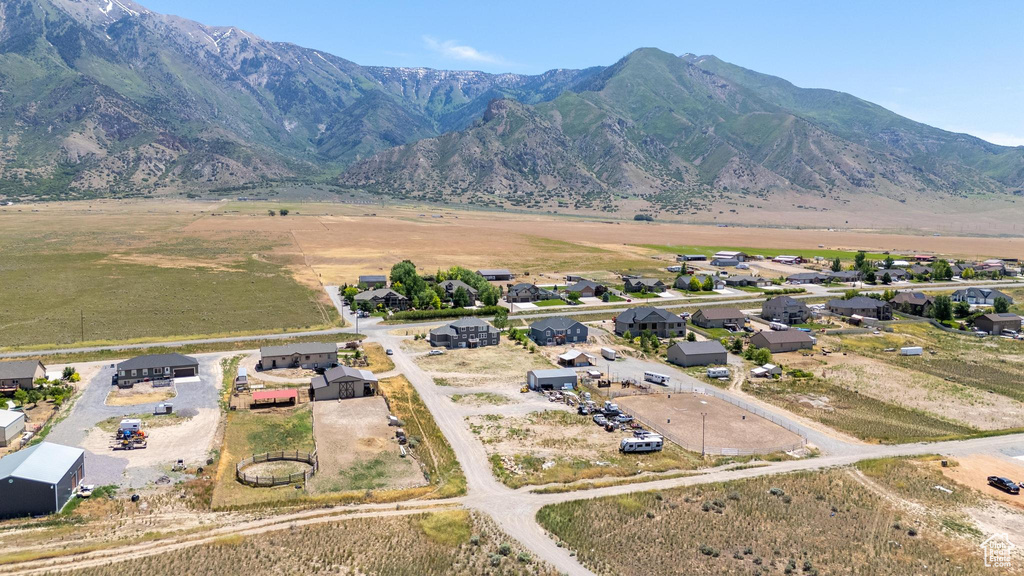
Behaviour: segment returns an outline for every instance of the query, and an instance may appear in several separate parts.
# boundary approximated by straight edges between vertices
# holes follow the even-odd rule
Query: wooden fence
[[[268,487],[286,485],[300,482],[305,483],[318,471],[318,458],[315,450],[311,453],[307,453],[295,451],[281,451],[258,454],[242,460],[236,464],[236,478],[244,484],[257,487]],[[275,461],[294,461],[307,464],[311,467],[305,471],[282,476],[249,474],[243,469],[254,464]]]

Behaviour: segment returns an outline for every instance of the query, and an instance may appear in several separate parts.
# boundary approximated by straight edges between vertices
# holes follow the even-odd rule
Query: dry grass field
[[[855,573],[889,575],[918,574],[980,575],[993,573],[985,565],[978,545],[981,534],[963,513],[965,508],[978,505],[978,498],[965,488],[954,484],[952,495],[933,489],[936,483],[951,485],[936,468],[903,461],[871,461],[858,468],[750,479],[742,481],[572,502],[544,507],[537,516],[542,524],[576,553],[581,561],[597,574],[625,576],[655,574],[840,574]],[[648,540],[638,549],[636,537],[647,534]]]
[[[158,387],[154,387],[151,382],[142,382],[136,384],[130,388],[124,389],[117,387],[112,387],[105,400],[105,404],[112,406],[121,406],[145,404],[155,402],[160,402],[174,398],[177,394],[174,386]]]
[[[1016,255],[1024,244],[1021,238],[909,235],[849,230],[751,228],[588,220],[561,216],[446,211],[443,218],[430,218],[437,210],[414,207],[377,208],[370,216],[365,206],[334,204],[295,204],[287,217],[269,216],[266,210],[284,207],[278,204],[159,201],[96,201],[22,206],[0,208],[0,247],[5,257],[0,299],[18,304],[0,309],[1,347],[105,341],[293,329],[337,323],[337,315],[321,291],[324,284],[354,282],[359,274],[387,271],[397,261],[408,257],[428,272],[458,264],[469,268],[508,267],[520,275],[545,273],[556,279],[567,272],[660,271],[670,254],[658,247],[747,247],[771,249],[814,249],[931,252],[967,257]]]
[[[511,393],[517,392],[526,379],[526,372],[533,369],[545,369],[555,367],[545,356],[538,352],[531,353],[527,350],[502,338],[499,345],[472,349],[446,350],[444,354],[433,356],[421,356],[416,360],[422,368],[433,376],[444,379],[450,386],[489,388]]]

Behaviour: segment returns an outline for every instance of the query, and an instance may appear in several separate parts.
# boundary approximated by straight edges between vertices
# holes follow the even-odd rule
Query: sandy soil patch
[[[702,444],[702,413],[707,415],[703,432],[705,446],[717,452],[726,449],[737,450],[741,453],[769,453],[793,448],[801,443],[801,437],[771,422],[714,397],[700,394],[683,393],[635,395],[616,399],[620,407],[646,424],[655,426],[669,436],[671,440],[690,450],[700,452]]]
[[[124,389],[112,386],[105,400],[105,404],[111,406],[126,406],[162,402],[173,398],[177,395],[176,390],[174,385],[163,387],[155,387],[150,383],[137,383],[131,388]]]
[[[519,388],[526,379],[526,372],[533,369],[544,369],[555,367],[542,353],[530,353],[522,347],[510,343],[503,339],[499,345],[472,349],[446,350],[444,354],[436,356],[422,356],[416,359],[421,367],[435,377],[447,380],[449,386],[472,387],[487,386],[493,388],[507,388],[510,392]]]
[[[382,396],[336,401],[322,401],[313,403],[314,431],[320,468],[309,484],[310,491],[322,493],[352,490],[401,489],[427,485],[422,472],[412,456],[401,457],[395,434],[396,428],[388,425],[389,410]]]
[[[156,426],[145,428],[148,436],[148,448],[140,450],[111,450],[115,436],[97,426],[88,433],[80,446],[90,452],[126,459],[128,468],[141,467],[156,467],[162,469],[169,469],[177,459],[184,459],[186,466],[204,465],[211,449],[220,414],[218,409],[200,409],[195,415],[180,424],[169,426]]]
[[[833,383],[886,402],[918,409],[983,430],[992,430],[1024,426],[1024,404],[1006,397],[987,394],[980,390],[921,372],[902,369],[879,360],[852,353],[805,356],[798,353],[777,354],[775,359],[788,369],[799,369],[811,372]]]
[[[945,476],[959,483],[979,491],[984,494],[1008,505],[1018,510],[1024,511],[1024,502],[1019,495],[1011,495],[988,485],[986,477],[995,475],[1005,477],[1015,482],[1024,481],[1024,461],[1015,460],[988,455],[979,454],[956,458],[958,465],[940,469]]]
[[[624,431],[608,432],[592,422],[589,417],[575,415],[575,413],[539,412],[520,417],[505,417],[498,415],[471,416],[467,418],[471,428],[478,436],[489,452],[504,455],[527,453],[534,457],[550,460],[564,458],[593,458],[599,454],[618,450],[621,438],[633,435]]]
[[[161,255],[133,254],[111,254],[105,259],[112,262],[123,264],[137,264],[165,268],[201,268],[223,272],[232,272],[238,270],[221,265],[224,263],[232,261],[241,261],[242,257],[219,257],[217,263],[206,260],[198,260],[180,257]]]

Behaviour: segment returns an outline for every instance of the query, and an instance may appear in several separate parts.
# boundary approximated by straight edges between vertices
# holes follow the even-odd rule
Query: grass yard
[[[418,576],[429,574],[443,574],[455,576],[474,576],[482,574],[499,574],[509,576],[557,576],[557,572],[545,564],[530,560],[525,550],[485,517],[463,510],[448,510],[391,517],[350,519],[308,526],[297,526],[254,536],[228,535],[207,544],[76,571],[80,576],[102,576],[114,574],[193,574],[199,572],[214,574],[304,574],[313,573]]]
[[[848,574],[853,566],[861,574],[940,574],[977,575],[990,574],[975,542],[950,536],[939,520],[892,503],[874,487],[859,480],[855,471],[847,469],[747,479],[739,481],[570,502],[543,507],[537,519],[596,574],[629,576],[655,574]],[[905,483],[908,492],[924,486],[929,498],[945,497],[929,486],[935,478],[908,466],[895,481]],[[642,553],[623,553],[634,548],[637,534],[657,535],[657,545],[645,546]]]
[[[539,301],[532,303],[536,306],[541,307],[546,307],[567,305],[566,301],[559,299],[548,299]]]

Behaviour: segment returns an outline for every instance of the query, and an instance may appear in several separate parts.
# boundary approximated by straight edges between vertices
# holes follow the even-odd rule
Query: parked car
[[[606,425],[607,421],[606,417],[602,414],[595,414],[593,418],[594,423],[602,427]]]
[[[441,355],[445,352],[444,351],[440,349],[433,349],[429,351],[428,355],[433,356]]]
[[[393,350],[391,349],[386,349],[386,355],[391,356],[389,355],[393,355]]]
[[[1019,494],[1019,486],[1007,478],[995,476],[988,476],[988,484],[1000,490],[1014,495]]]

